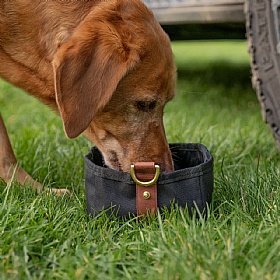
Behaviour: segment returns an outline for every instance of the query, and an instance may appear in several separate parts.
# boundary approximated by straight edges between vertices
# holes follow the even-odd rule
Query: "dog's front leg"
[[[0,113],[0,177],[7,183],[14,179],[16,181],[22,186],[25,184],[31,185],[33,189],[40,193],[42,190],[42,185],[36,181],[19,165],[12,148],[7,132],[4,122]],[[62,195],[66,193],[69,194],[71,193],[66,189],[58,189],[52,188],[50,190],[58,195]]]
[[[7,132],[2,116],[0,114],[0,177],[7,183],[14,179],[22,185],[26,183],[30,183],[34,189],[39,192],[42,190],[42,186],[38,182],[34,181],[31,177],[18,163],[13,151]]]

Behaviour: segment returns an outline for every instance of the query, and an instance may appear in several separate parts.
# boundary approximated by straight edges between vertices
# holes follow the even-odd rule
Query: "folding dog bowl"
[[[201,213],[205,212],[206,206],[211,203],[213,187],[213,159],[206,147],[201,144],[169,144],[173,159],[175,172],[167,173],[160,173],[157,182],[156,193],[156,202],[159,209],[165,207],[170,208],[171,204],[174,203],[181,207],[188,207],[190,214],[194,209],[198,209]],[[85,177],[87,212],[94,217],[103,209],[107,210],[108,215],[114,214],[120,216],[126,216],[139,214],[136,201],[136,184],[132,177],[129,173],[117,171],[106,167],[102,156],[97,148],[93,147],[89,153],[85,158]],[[143,197],[148,201],[151,196],[149,186],[144,186]]]

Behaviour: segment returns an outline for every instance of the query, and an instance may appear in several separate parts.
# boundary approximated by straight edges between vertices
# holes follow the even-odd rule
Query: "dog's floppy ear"
[[[87,19],[79,26],[70,39],[61,46],[55,55],[53,62],[56,95],[56,99],[63,122],[65,131],[68,137],[72,138],[76,137],[84,131],[89,125],[96,113],[103,108],[110,99],[116,88],[119,82],[130,69],[135,66],[139,59],[139,55],[134,46],[129,45],[109,21],[94,21]]]

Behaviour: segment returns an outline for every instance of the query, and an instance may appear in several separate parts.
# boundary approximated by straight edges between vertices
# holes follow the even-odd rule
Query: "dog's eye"
[[[156,106],[156,101],[151,101],[153,102],[147,101],[137,101],[136,104],[136,106],[138,110],[147,112],[153,110]]]

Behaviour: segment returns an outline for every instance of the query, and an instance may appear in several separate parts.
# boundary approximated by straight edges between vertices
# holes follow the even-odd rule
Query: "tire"
[[[248,47],[251,58],[252,84],[257,93],[258,98],[262,108],[262,113],[264,121],[269,125],[274,136],[277,142],[278,147],[280,150],[280,47],[279,49],[279,53],[277,53],[277,45],[279,42],[279,35],[276,34],[274,6],[272,6],[272,0],[245,0],[245,7],[246,27]],[[279,7],[277,13],[278,27],[280,30],[280,0],[279,2]]]

